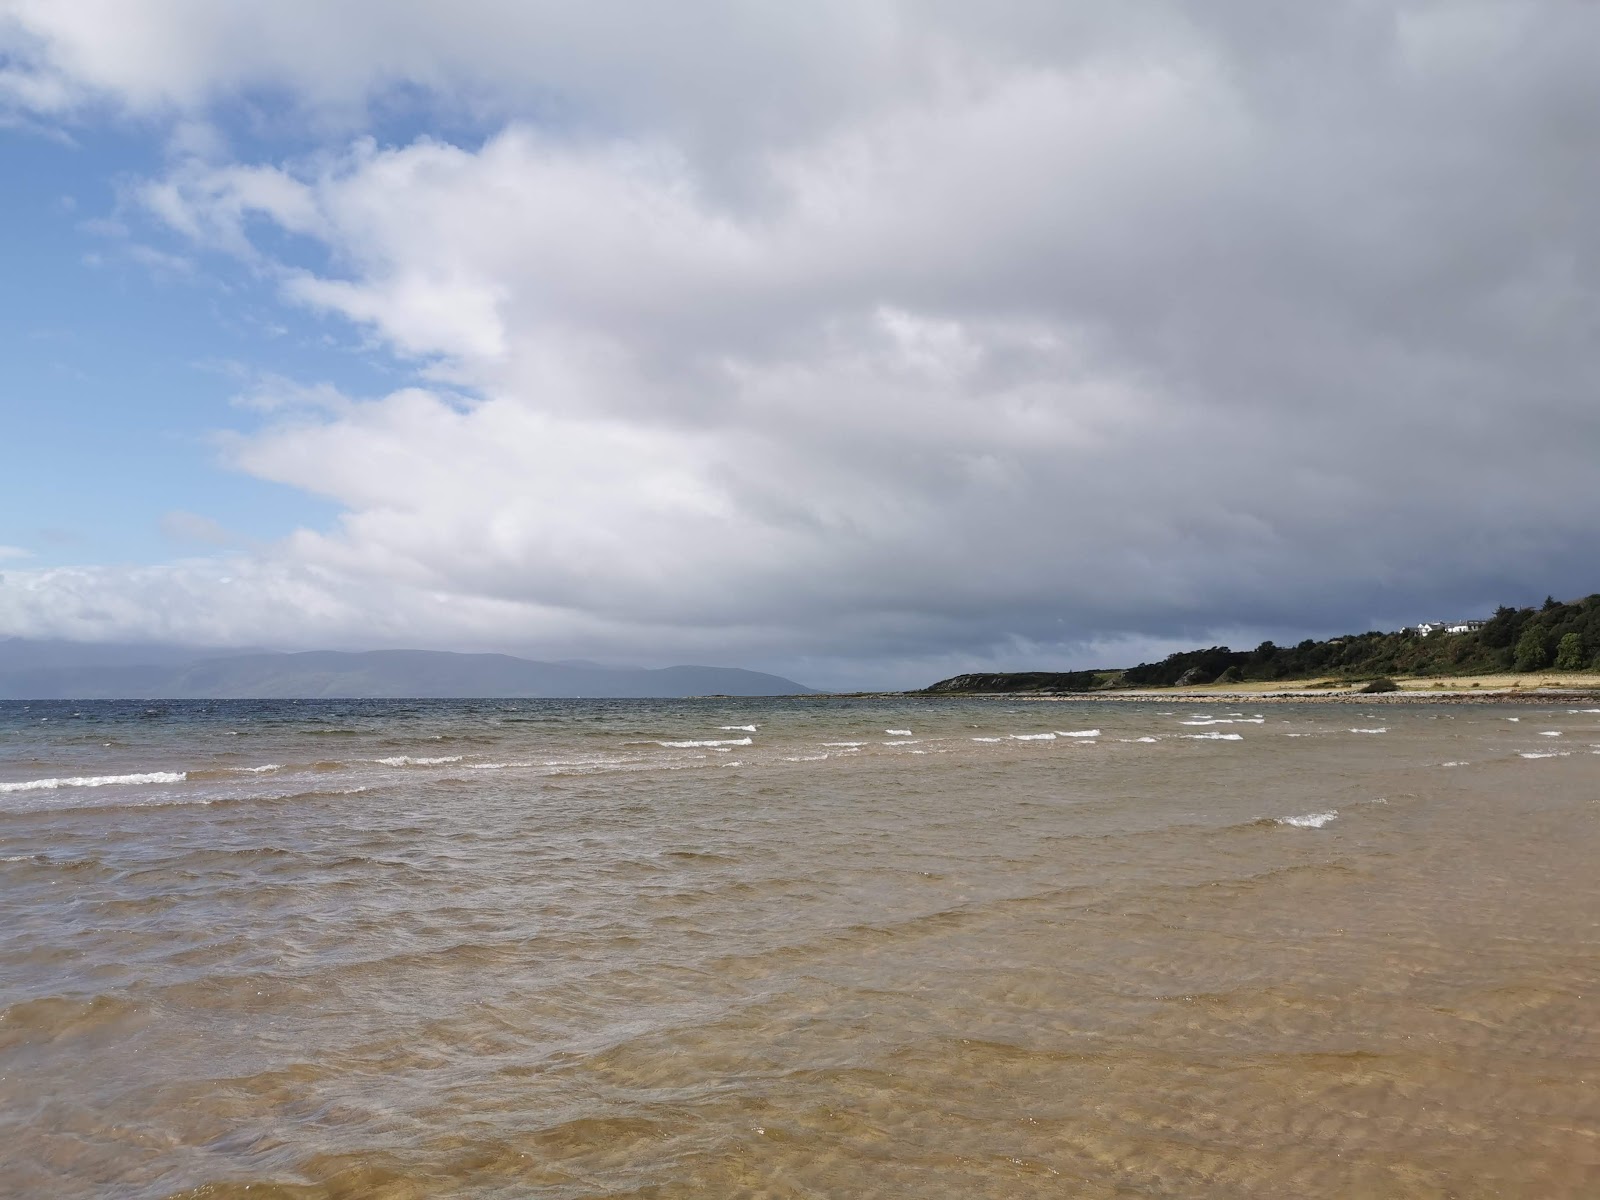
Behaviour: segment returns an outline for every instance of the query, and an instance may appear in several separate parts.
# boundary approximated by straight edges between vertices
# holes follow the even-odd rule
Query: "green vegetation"
[[[1600,669],[1600,597],[1600,593],[1569,604],[1549,599],[1540,609],[1500,607],[1480,631],[1464,633],[1435,632],[1426,638],[1410,630],[1393,633],[1370,632],[1320,641],[1306,640],[1293,647],[1279,647],[1268,641],[1252,651],[1234,651],[1222,646],[1177,653],[1158,663],[1141,664],[1123,672],[1121,683],[1139,686],[1171,686],[1191,670],[1211,682],[1235,667],[1244,681],[1269,681],[1326,677],[1353,681],[1378,676],[1436,676],[1542,670],[1554,664],[1562,670]]]
[[[1370,681],[1360,689],[1361,693],[1368,694],[1387,693],[1399,690],[1399,686],[1394,680],[1387,677],[1381,676]]]
[[[1569,631],[1561,636],[1558,646],[1554,665],[1556,669],[1566,671],[1583,669],[1584,664],[1583,653],[1584,649],[1582,639],[1578,633]]]
[[[1176,653],[1157,663],[1143,663],[1119,672],[1095,671],[966,675],[935,683],[927,692],[1091,691],[1121,686],[1139,687],[1323,679],[1349,682],[1386,680],[1391,676],[1421,677],[1545,670],[1600,670],[1600,593],[1568,604],[1549,599],[1539,609],[1501,606],[1479,631],[1462,633],[1435,632],[1424,638],[1411,629],[1394,633],[1370,632],[1318,641],[1308,639],[1292,647],[1280,647],[1269,641],[1252,650],[1238,651],[1219,646]]]

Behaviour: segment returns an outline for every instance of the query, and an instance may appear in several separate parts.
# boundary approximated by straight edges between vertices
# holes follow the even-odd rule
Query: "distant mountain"
[[[232,698],[628,698],[665,698],[698,695],[791,695],[815,690],[775,675],[735,668],[679,666],[657,669],[604,667],[592,664],[539,662],[507,655],[408,650],[359,652],[247,653],[190,650],[168,646],[132,647],[36,642],[13,639],[0,642],[0,699]]]
[[[258,653],[257,648],[208,649],[161,643],[83,643],[54,639],[0,638],[0,675],[24,670],[84,667],[177,666],[211,658]]]

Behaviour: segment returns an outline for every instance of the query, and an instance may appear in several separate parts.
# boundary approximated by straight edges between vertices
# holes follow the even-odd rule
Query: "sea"
[[[612,701],[0,702],[0,1196],[57,1198],[766,1197],[1600,1197],[1600,705],[1555,701],[1515,704],[1062,702],[910,697]]]

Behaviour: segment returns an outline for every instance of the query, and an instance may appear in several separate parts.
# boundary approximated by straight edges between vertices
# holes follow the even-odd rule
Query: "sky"
[[[918,686],[958,671],[1123,665],[1193,645],[1280,643],[1600,591],[1600,71],[1600,5],[1589,3],[994,0],[639,3],[380,0],[0,0],[0,635],[284,648],[429,647],[649,665],[696,662],[774,670],[818,687]]]

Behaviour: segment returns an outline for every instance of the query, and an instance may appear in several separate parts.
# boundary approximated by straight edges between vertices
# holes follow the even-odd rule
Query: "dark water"
[[[719,702],[0,703],[0,1195],[53,1197],[1330,1196],[1600,1196],[1600,713],[1562,708],[1296,705],[1208,709],[1151,705],[736,700]]]

